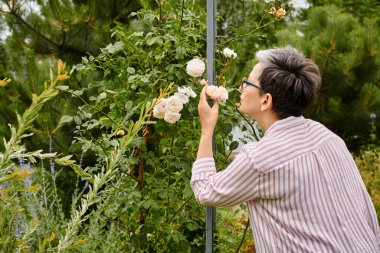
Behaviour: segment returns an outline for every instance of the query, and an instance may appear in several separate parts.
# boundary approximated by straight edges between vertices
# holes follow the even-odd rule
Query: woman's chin
[[[238,108],[240,112],[246,116],[252,117],[250,113],[246,109],[243,105],[240,105]]]
[[[241,113],[242,112],[243,114],[244,109],[243,105],[240,103],[236,103],[236,108],[237,106]]]

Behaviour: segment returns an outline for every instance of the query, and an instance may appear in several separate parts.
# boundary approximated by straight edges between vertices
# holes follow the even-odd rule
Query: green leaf
[[[131,67],[128,67],[127,70],[128,73],[133,74],[135,73],[135,69]]]
[[[130,110],[132,109],[133,103],[132,101],[127,101],[125,104],[125,109],[129,111]]]
[[[63,166],[67,166],[71,165],[70,166],[75,163],[75,160],[71,160],[69,159],[73,156],[71,155],[69,155],[64,157],[58,158],[54,158],[54,161],[58,164]]]
[[[230,151],[235,150],[237,147],[238,149],[239,143],[236,141],[234,141],[230,143],[229,147]]]
[[[144,32],[140,31],[142,32],[135,32],[131,35],[138,37],[140,37],[144,35]],[[132,14],[131,13],[131,15],[132,15]]]
[[[117,147],[119,145],[118,141],[114,139],[115,140],[111,140],[110,143],[110,145],[114,146],[112,147]]]
[[[151,38],[147,40],[147,44],[150,46],[154,44],[156,40],[155,38]]]
[[[176,50],[176,58],[179,59],[183,59],[186,53],[186,50],[182,47],[177,47]]]
[[[99,94],[98,98],[101,100],[105,99],[107,97],[107,93],[105,92],[103,92]]]
[[[76,116],[74,116],[74,120],[77,125],[83,124],[82,123],[82,119],[81,121],[80,117]]]
[[[141,81],[145,83],[149,83],[150,82],[149,78],[145,77],[141,78]]]
[[[69,88],[69,86],[63,85],[62,86],[58,86],[55,88],[62,90],[63,91],[67,91]]]
[[[225,135],[227,135],[231,133],[232,129],[232,124],[228,123],[224,123],[222,126],[222,130]]]
[[[104,126],[108,127],[112,126],[112,121],[107,117],[104,116],[99,119],[99,120]]]
[[[73,117],[69,115],[65,115],[61,118],[60,123],[61,124],[62,124],[70,122],[73,120]]]
[[[79,90],[74,91],[74,94],[78,96],[84,95],[83,94],[83,89]]]
[[[80,176],[90,182],[93,183],[93,179],[92,176],[83,170],[77,165],[76,164],[72,164],[70,165],[73,170]]]

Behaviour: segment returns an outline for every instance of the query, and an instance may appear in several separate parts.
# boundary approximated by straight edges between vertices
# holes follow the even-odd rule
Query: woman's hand
[[[217,100],[214,100],[213,106],[211,108],[209,104],[208,104],[206,91],[208,86],[209,85],[205,85],[200,95],[200,101],[199,99],[198,109],[200,120],[202,132],[202,134],[212,134],[215,128],[217,122],[218,116],[218,112],[219,104]]]

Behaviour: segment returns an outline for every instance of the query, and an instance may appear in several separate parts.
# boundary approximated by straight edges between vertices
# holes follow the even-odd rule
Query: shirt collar
[[[266,136],[272,133],[272,132],[281,131],[304,123],[305,119],[303,116],[296,117],[294,116],[290,116],[286,118],[279,120],[275,122],[269,127],[265,133],[265,137]]]

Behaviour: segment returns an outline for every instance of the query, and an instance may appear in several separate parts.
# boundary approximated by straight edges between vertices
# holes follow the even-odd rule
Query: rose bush
[[[19,223],[13,228],[19,243],[23,241],[23,248],[19,247],[17,251],[94,252],[204,252],[205,207],[196,203],[189,183],[192,164],[195,159],[199,141],[200,127],[197,112],[197,95],[202,87],[198,80],[204,78],[206,45],[206,13],[203,5],[171,0],[158,2],[158,10],[146,8],[131,14],[137,20],[133,29],[118,25],[112,31],[113,43],[100,49],[100,55],[84,57],[81,63],[74,66],[70,72],[83,86],[78,91],[67,86],[56,87],[81,103],[76,112],[68,112],[60,121],[67,128],[71,126],[72,145],[70,149],[73,159],[69,156],[50,161],[52,178],[45,181],[44,169],[38,170],[32,180],[41,183],[43,191],[31,197],[23,194],[23,205],[33,217],[31,229],[24,229],[26,224]],[[218,148],[215,157],[219,168],[225,168],[232,153],[238,146],[231,133],[234,126],[238,125],[250,131],[251,140],[258,130],[247,119],[241,116],[231,100],[240,96],[236,88],[224,75],[237,55],[233,50],[227,52],[229,56],[218,54],[221,70],[216,86],[209,86],[210,90],[214,90],[215,99],[225,102],[220,108],[220,117],[215,134],[215,142]],[[79,178],[64,180],[72,181],[75,186],[71,210],[63,210],[54,182],[60,173],[55,171],[62,166],[70,166]],[[227,242],[220,232],[217,236],[220,251],[233,242],[235,248],[239,245],[240,236],[236,236]],[[42,207],[36,207],[37,203],[43,203]],[[17,178],[25,175],[16,173]],[[0,85],[6,85],[6,79]]]
[[[81,148],[85,158],[89,156],[104,157],[104,153],[97,142],[90,141],[103,133],[112,134],[118,127],[118,122],[138,117],[138,111],[134,108],[141,103],[157,101],[149,120],[156,120],[156,124],[151,124],[140,133],[141,138],[136,149],[128,153],[128,159],[113,182],[104,188],[108,193],[107,200],[99,206],[96,212],[89,220],[91,225],[96,216],[103,217],[104,221],[96,220],[105,226],[111,222],[111,233],[101,241],[84,230],[77,237],[93,241],[89,250],[93,250],[100,245],[115,244],[129,251],[166,252],[177,252],[186,251],[190,248],[204,250],[204,207],[195,203],[189,183],[191,167],[197,147],[198,130],[197,113],[197,102],[194,98],[201,88],[188,74],[186,70],[187,62],[197,57],[204,57],[205,37],[205,13],[200,6],[188,4],[181,22],[177,12],[181,10],[181,3],[171,1],[163,6],[166,15],[165,20],[151,10],[142,10],[133,14],[146,25],[143,30],[130,31],[121,26],[116,27],[113,32],[115,40],[122,46],[117,52],[102,49],[102,54],[96,57],[90,56],[74,67],[72,72],[89,84],[83,91],[97,93],[90,100],[90,105],[79,108],[77,116],[82,120],[77,122],[77,135],[83,136],[74,140],[74,144]],[[202,75],[205,67],[200,60],[187,70],[194,75]],[[114,139],[102,144],[108,155],[112,155]],[[90,167],[86,171],[95,171],[99,169]],[[70,91],[78,94],[82,91]]]
[[[78,115],[93,115],[85,121],[95,126],[90,129],[82,122],[76,126],[82,138],[74,141],[76,145],[81,146],[85,157],[94,152],[99,156],[103,153],[102,149],[97,148],[98,144],[91,141],[92,136],[105,132],[111,133],[118,128],[115,124],[127,114],[129,118],[137,117],[134,106],[147,101],[156,102],[149,121],[156,121],[141,132],[141,140],[133,153],[129,153],[129,161],[113,183],[118,190],[105,186],[110,193],[107,202],[97,213],[121,224],[115,227],[114,233],[123,233],[128,239],[118,243],[129,249],[172,252],[186,251],[190,248],[204,251],[205,207],[195,202],[189,182],[192,164],[195,160],[200,130],[197,109],[198,100],[194,99],[201,90],[200,79],[204,77],[205,65],[202,59],[205,55],[205,13],[199,6],[188,4],[182,22],[175,13],[180,9],[180,4],[173,2],[164,8],[167,16],[163,21],[154,12],[146,10],[133,14],[150,25],[148,30],[128,31],[119,25],[113,30],[114,38],[124,46],[115,53],[103,49],[99,56],[86,58],[72,70],[89,83],[86,92],[93,90],[98,95],[91,99],[91,106],[85,106],[78,111]],[[235,106],[227,103],[221,109],[221,118],[216,135],[216,142],[219,147],[216,159],[219,165],[223,167],[232,151],[238,147],[237,142],[232,139],[232,125],[243,124]],[[219,86],[209,86],[210,90],[215,88],[219,101],[227,101],[228,93],[224,83]],[[112,142],[103,149],[113,149]],[[107,116],[94,110],[93,108],[103,111]],[[93,76],[92,80],[88,80],[89,76]],[[235,96],[239,95],[236,88]],[[83,237],[87,236],[85,231]]]

